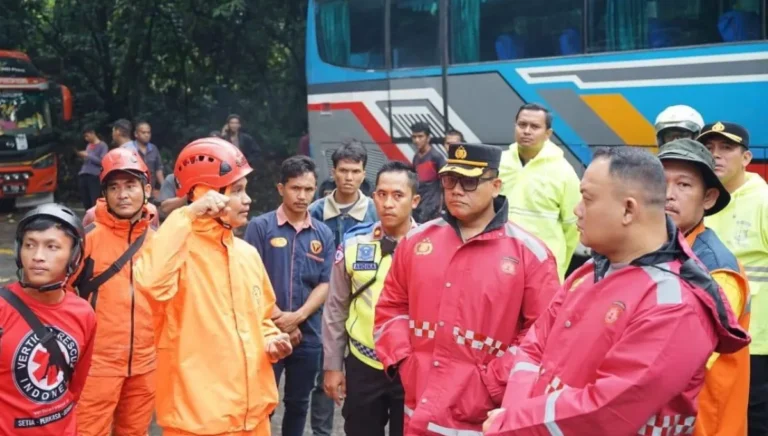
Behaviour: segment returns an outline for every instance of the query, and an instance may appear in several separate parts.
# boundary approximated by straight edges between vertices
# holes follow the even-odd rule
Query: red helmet
[[[119,147],[108,152],[101,161],[102,169],[100,175],[100,183],[104,183],[108,175],[115,171],[124,171],[145,179],[144,183],[150,183],[150,172],[143,159],[139,156],[137,152],[127,148]]]
[[[174,169],[178,197],[186,197],[195,185],[202,185],[217,189],[225,188],[253,171],[242,152],[235,146],[229,142],[220,138],[208,137],[193,141],[181,151],[176,161]]]

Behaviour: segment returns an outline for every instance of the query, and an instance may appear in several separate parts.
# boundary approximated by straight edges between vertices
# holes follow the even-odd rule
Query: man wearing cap
[[[753,156],[749,148],[749,133],[744,127],[734,123],[719,121],[704,126],[698,140],[708,148],[715,160],[715,173],[730,194],[731,201],[723,210],[706,218],[705,224],[713,230],[743,265],[749,284],[752,300],[752,317],[750,326],[753,342],[750,347],[751,361],[748,424],[750,435],[768,435],[768,184],[757,174],[745,171]]]
[[[750,318],[749,304],[750,300],[749,287],[736,258],[712,230],[704,226],[704,217],[716,214],[728,205],[731,196],[715,174],[715,161],[703,145],[691,139],[677,139],[661,147],[658,157],[663,164],[667,182],[666,212],[684,235],[687,242],[723,290],[742,328],[748,331]],[[713,354],[708,361],[705,382],[699,398],[699,407],[694,434],[698,436],[729,435],[745,435],[747,431],[747,409],[749,386],[749,349],[746,347],[733,354]]]
[[[376,308],[374,332],[375,351],[386,372],[392,377],[399,373],[405,392],[405,434],[479,434],[487,413],[501,402],[517,344],[532,324],[546,309],[559,284],[555,259],[544,243],[507,219],[508,207],[506,198],[500,195],[501,183],[498,174],[501,151],[498,147],[457,143],[450,145],[448,162],[439,172],[447,210],[442,217],[428,222],[411,231],[400,243]]]

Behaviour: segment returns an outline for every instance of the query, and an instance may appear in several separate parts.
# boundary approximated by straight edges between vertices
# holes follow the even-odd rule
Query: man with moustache
[[[280,330],[290,335],[294,350],[292,354],[274,365],[275,376],[278,383],[284,371],[286,376],[284,399],[285,411],[282,424],[282,434],[288,436],[301,436],[304,430],[311,392],[314,387],[317,373],[320,369],[320,357],[322,345],[320,308],[327,297],[334,250],[334,239],[331,230],[321,221],[308,215],[308,207],[314,195],[317,181],[315,164],[308,156],[292,156],[281,164],[281,178],[277,188],[283,202],[276,210],[251,219],[245,232],[245,241],[257,248],[275,291],[277,309],[272,319]]]
[[[731,200],[723,210],[706,218],[704,223],[712,229],[742,264],[747,277],[752,298],[750,328],[754,340],[750,347],[751,358],[748,424],[749,435],[768,435],[768,183],[758,174],[746,170],[753,157],[749,133],[745,127],[732,122],[718,121],[704,126],[697,140],[706,146],[715,160],[715,173],[730,194]]]
[[[500,404],[517,346],[527,330],[546,309],[559,284],[555,259],[544,243],[509,220],[507,200],[499,195],[502,183],[497,174],[502,151],[493,145],[451,144],[447,163],[439,172],[447,209],[442,218],[432,220],[411,231],[399,244],[376,307],[374,336],[376,356],[389,376],[400,375],[405,393],[405,434],[477,435],[488,412]]]
[[[374,311],[398,243],[416,224],[412,217],[413,210],[419,202],[417,173],[405,163],[393,161],[385,164],[378,172],[373,199],[380,219],[377,223],[354,228],[348,233],[345,242],[338,248],[332,273],[329,297],[325,307],[323,319],[324,370],[325,392],[340,405],[343,400],[344,431],[349,436],[383,436],[385,428],[389,423],[390,436],[403,435],[403,389],[398,377],[388,378],[375,352],[373,334]]]
[[[515,118],[515,141],[502,156],[499,175],[503,183],[502,194],[506,196],[509,203],[509,219],[543,240],[556,257],[559,277],[562,281],[578,244],[578,237],[573,210],[580,198],[579,191],[579,179],[570,163],[566,159],[561,148],[550,141],[552,133],[552,114],[547,108],[534,103],[530,103],[520,107]]]
[[[704,217],[716,214],[728,205],[731,196],[715,174],[715,161],[707,149],[700,143],[688,138],[674,140],[661,147],[658,157],[663,164],[667,181],[666,212],[683,234],[694,252],[723,290],[742,328],[748,331],[750,319],[750,298],[748,282],[737,259],[712,230],[704,226]],[[748,346],[735,353],[721,355],[715,352],[708,361],[704,387],[699,398],[699,408],[694,435],[699,436],[747,435],[747,412],[750,372],[750,359]]]

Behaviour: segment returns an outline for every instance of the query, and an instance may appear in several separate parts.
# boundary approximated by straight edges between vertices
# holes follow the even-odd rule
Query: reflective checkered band
[[[425,336],[431,339],[434,338],[437,328],[436,323],[432,323],[425,321],[421,321],[409,320],[409,326],[412,331],[416,337],[423,337]]]
[[[458,327],[454,327],[453,332],[454,338],[458,344],[467,346],[472,349],[486,352],[494,356],[499,357],[503,356],[508,351],[514,354],[516,351],[516,347],[511,347],[501,342],[494,339],[474,332],[470,330],[463,330]]]
[[[350,338],[350,342],[353,347],[359,352],[363,355],[371,359],[378,361],[376,353],[374,349],[368,347],[352,338]]]
[[[556,391],[560,390],[564,388],[564,384],[562,382],[559,378],[560,377],[555,376],[550,382],[545,389],[545,395],[549,394]]]
[[[657,415],[650,418],[648,422],[638,431],[638,435],[657,436],[669,436],[693,434],[695,421],[695,416],[684,417],[680,415],[666,416]]]

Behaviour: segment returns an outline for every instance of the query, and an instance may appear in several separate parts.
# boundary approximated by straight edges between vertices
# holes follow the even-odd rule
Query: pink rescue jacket
[[[704,382],[705,365],[712,352],[732,353],[748,345],[750,341],[748,333],[740,327],[722,291],[695,257],[681,235],[672,226],[670,242],[660,250],[635,260],[628,266],[613,269],[601,259],[588,263],[572,274],[555,297],[546,314],[539,319],[521,344],[508,383],[502,406],[506,411],[495,419],[487,435],[521,436],[546,435],[576,436],[589,435],[675,435],[692,433],[697,413],[697,398]]]
[[[376,308],[374,336],[377,356],[390,375],[399,364],[399,372],[405,393],[405,435],[447,434],[478,434],[488,412],[500,405],[516,348],[529,328],[546,310],[553,296],[560,286],[555,258],[542,241],[507,220],[506,200],[502,197],[496,203],[497,215],[483,233],[465,242],[459,236],[455,220],[450,217],[433,220],[413,230],[399,245]]]

